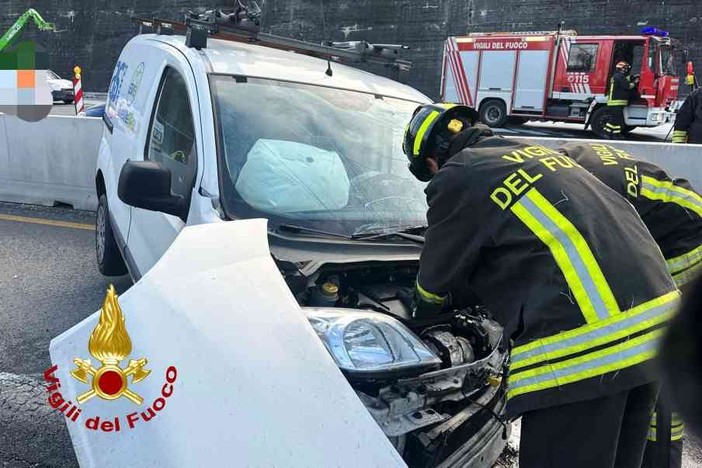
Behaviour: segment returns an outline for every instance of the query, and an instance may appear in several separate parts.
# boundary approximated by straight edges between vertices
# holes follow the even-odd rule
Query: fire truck
[[[599,136],[604,136],[604,127],[611,117],[606,105],[611,78],[617,62],[626,61],[632,65],[632,74],[639,75],[640,80],[625,111],[626,133],[637,127],[654,127],[675,119],[671,108],[677,98],[679,77],[675,74],[673,41],[668,37],[668,33],[654,28],[646,28],[641,35],[621,36],[578,36],[575,31],[508,33],[475,33],[460,37],[449,37],[445,43],[442,69],[441,94],[443,101],[460,103],[479,109],[482,122],[492,127],[501,127],[508,123],[522,123],[528,120],[544,120],[583,123]]]

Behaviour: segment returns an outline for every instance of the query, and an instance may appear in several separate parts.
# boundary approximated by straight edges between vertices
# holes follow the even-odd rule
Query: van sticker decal
[[[164,135],[164,125],[157,120],[155,120],[154,123],[152,138],[153,141],[158,144],[162,144]]]
[[[131,80],[129,86],[127,90],[127,95],[126,99],[127,105],[131,106],[135,100],[137,94],[141,84],[144,73],[145,66],[145,62],[140,62],[137,66],[132,74]]]

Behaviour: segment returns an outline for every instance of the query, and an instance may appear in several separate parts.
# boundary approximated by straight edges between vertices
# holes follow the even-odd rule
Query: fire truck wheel
[[[605,130],[606,124],[612,120],[612,117],[608,110],[607,106],[602,106],[595,110],[591,116],[590,123],[593,133],[597,136],[601,138],[606,138],[608,135]]]
[[[480,107],[480,119],[482,122],[490,127],[503,127],[506,123],[508,118],[505,104],[502,100],[496,99],[492,99],[483,103]]]

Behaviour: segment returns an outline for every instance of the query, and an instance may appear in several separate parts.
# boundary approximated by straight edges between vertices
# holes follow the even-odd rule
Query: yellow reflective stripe
[[[672,142],[675,143],[686,143],[688,138],[688,132],[683,130],[675,130],[673,133],[672,138]]]
[[[674,275],[673,274],[673,279],[677,287],[680,287],[686,284],[693,279],[695,279],[702,270],[702,261],[696,265]]]
[[[671,441],[679,440],[683,437],[684,431],[684,426],[685,425],[682,424],[671,427]]]
[[[589,334],[600,329],[605,328],[658,307],[668,305],[674,308],[681,294],[676,290],[643,303],[623,313],[618,314],[600,322],[586,325],[573,330],[568,331],[533,341],[527,344],[515,347],[512,351],[511,355],[513,359],[531,351],[546,347],[550,345],[557,345]]]
[[[608,106],[626,106],[628,105],[628,101],[626,100],[609,100],[607,103]]]
[[[672,412],[671,419],[671,427],[673,427],[683,425],[683,420],[681,419],[679,414],[675,412]],[[656,411],[652,414],[651,423],[651,427],[656,427],[657,423],[657,413]]]
[[[691,267],[701,262],[702,262],[702,244],[694,249],[682,255],[666,260],[668,271],[672,274]]]
[[[683,421],[679,413],[675,412],[673,412],[672,415],[672,425],[675,426],[683,424]]]
[[[432,111],[423,122],[420,126],[414,140],[413,149],[413,154],[418,157],[420,150],[422,141],[431,123],[441,114],[437,111]]]
[[[508,399],[527,393],[549,389],[588,379],[633,366],[653,358],[656,354],[662,330],[655,330],[651,332],[602,350],[564,361],[555,363],[548,363],[544,366],[509,376],[508,391]]]
[[[606,320],[587,326],[588,331],[559,343],[551,344],[544,344],[544,340],[538,340],[538,347],[530,353],[519,350],[517,355],[512,354],[510,367],[512,371],[541,362],[547,362],[578,353],[615,341],[651,328],[668,321],[673,315],[675,311],[674,305],[662,304],[663,311],[655,307],[647,309],[641,312],[624,312]],[[629,323],[634,324],[626,327]]]
[[[446,296],[441,296],[430,292],[426,290],[420,285],[418,281],[416,283],[416,288],[421,297],[425,302],[429,302],[435,304],[442,304],[446,301]]]
[[[642,176],[641,195],[650,199],[673,203],[695,212],[698,216],[702,217],[702,197],[695,192],[676,185],[671,181],[660,181],[654,178],[647,176]]]
[[[649,431],[647,436],[647,440],[652,442],[656,442],[657,440],[657,432],[655,427],[649,427]]]
[[[592,323],[620,312],[617,302],[593,254],[584,238],[571,222],[560,213],[536,188],[531,188],[523,198],[511,208],[514,214],[548,247],[565,278],[587,322]]]
[[[457,106],[453,103],[438,103],[438,105],[446,109],[447,110]]]

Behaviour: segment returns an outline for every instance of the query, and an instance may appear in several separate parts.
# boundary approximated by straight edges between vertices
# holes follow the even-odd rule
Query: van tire
[[[499,99],[490,99],[483,103],[480,107],[479,113],[481,122],[490,127],[495,128],[503,127],[507,122],[508,118],[505,103]]]
[[[106,276],[121,276],[127,273],[127,269],[115,239],[111,224],[110,219],[106,195],[102,194],[99,198],[96,216],[95,243],[96,251],[96,259],[100,273]]]

